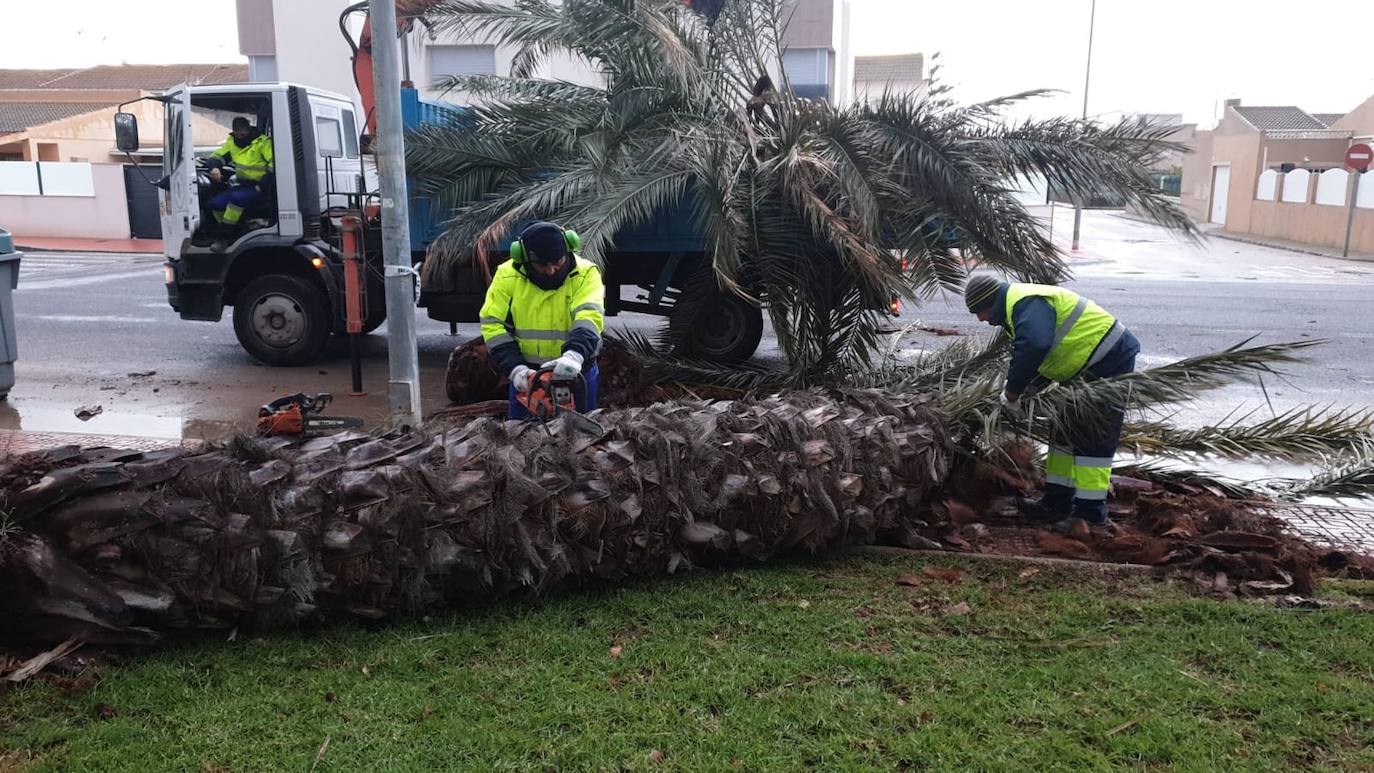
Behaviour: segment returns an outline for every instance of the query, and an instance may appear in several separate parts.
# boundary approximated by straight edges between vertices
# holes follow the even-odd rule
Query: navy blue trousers
[[[1109,460],[1115,455],[1119,442],[1125,415],[1125,405],[1110,405],[1107,411],[1106,420],[1088,425],[1067,427],[1063,434],[1051,443],[1051,454],[1069,452],[1076,459],[1089,463],[1093,460]],[[1088,498],[1077,496],[1078,491],[1074,486],[1047,481],[1042,502],[1054,510],[1081,518],[1090,522],[1103,522],[1107,516],[1107,502],[1105,498]],[[1087,370],[1081,377],[1090,381],[1133,373],[1139,348],[1138,341],[1128,329],[1103,359]]]

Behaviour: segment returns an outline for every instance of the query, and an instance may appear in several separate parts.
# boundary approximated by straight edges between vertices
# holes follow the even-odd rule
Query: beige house
[[[0,70],[0,160],[82,162],[101,163],[123,159],[114,149],[112,116],[117,104],[155,93],[182,82],[209,84],[247,82],[247,68],[242,65],[124,65],[74,69],[42,70]],[[138,115],[142,143],[154,148],[161,146],[161,105],[144,101],[129,108]]]
[[[1359,188],[1361,176],[1344,170],[1344,153],[1351,144],[1374,133],[1374,98],[1347,114],[1310,113],[1295,106],[1245,106],[1238,100],[1227,100],[1220,123],[1212,130],[1198,132],[1192,143],[1194,151],[1184,162],[1181,203],[1195,219],[1221,226],[1225,231],[1331,247],[1342,247],[1352,197],[1357,201],[1351,250],[1374,253],[1374,183]]]
[[[215,84],[248,81],[245,65],[122,65],[74,69],[38,70],[0,70],[0,224],[20,236],[100,238],[158,237],[156,194],[124,155],[115,149],[113,118],[119,104],[157,93],[182,82]],[[140,164],[161,162],[163,109],[160,103],[144,100],[126,108],[138,116],[142,151],[134,155]],[[193,141],[200,146],[222,143],[228,128],[207,119],[193,120]]]
[[[886,92],[924,94],[930,84],[923,76],[923,55],[918,53],[908,54],[873,56],[856,56],[854,61],[853,93],[855,102],[870,103],[875,102]]]

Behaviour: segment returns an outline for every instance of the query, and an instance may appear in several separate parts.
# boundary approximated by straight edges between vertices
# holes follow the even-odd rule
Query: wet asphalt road
[[[254,363],[238,346],[228,316],[218,324],[182,322],[166,304],[160,256],[50,254],[27,254],[15,298],[19,351],[16,385],[7,403],[0,403],[0,428],[143,435],[168,438],[218,436],[251,420],[258,406],[287,391],[331,391],[337,397],[335,412],[381,421],[385,410],[385,329],[365,338],[365,386],[376,393],[363,398],[348,398],[349,372],[346,348],[335,341],[324,361],[309,368],[269,368]],[[1261,341],[1329,339],[1308,364],[1292,367],[1288,380],[1264,384],[1276,409],[1304,403],[1374,405],[1374,316],[1367,312],[1374,295],[1374,266],[1275,250],[1214,239],[1201,249],[1175,243],[1152,227],[1106,213],[1090,213],[1085,220],[1084,251],[1076,257],[1073,288],[1098,301],[1124,321],[1142,341],[1144,367],[1230,346],[1256,334]],[[443,405],[443,371],[452,346],[476,334],[476,325],[460,325],[458,338],[449,337],[447,324],[420,319],[419,340],[426,410]],[[899,326],[915,323],[976,334],[987,332],[951,298],[904,310]],[[1258,386],[1237,386],[1220,392],[1192,411],[1193,419],[1219,418],[1238,406],[1267,407]],[[904,335],[901,348],[939,346],[951,339],[917,331]],[[652,329],[659,320],[639,314],[612,318],[610,328]],[[71,414],[80,405],[101,405],[104,413],[87,423]],[[764,353],[776,355],[776,347],[766,339]]]

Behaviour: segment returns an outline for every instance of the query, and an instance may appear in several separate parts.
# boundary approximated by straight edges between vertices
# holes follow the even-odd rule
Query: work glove
[[[583,355],[573,351],[566,351],[558,358],[549,363],[552,367],[552,372],[555,380],[572,380],[582,373]]]
[[[510,383],[514,386],[517,392],[524,393],[529,390],[531,382],[531,377],[535,374],[535,370],[523,364],[515,366],[510,372],[509,377]]]
[[[1000,400],[1000,406],[1002,410],[1013,416],[1021,416],[1023,412],[1023,403],[1018,399],[1012,399],[1005,390],[1001,395]]]

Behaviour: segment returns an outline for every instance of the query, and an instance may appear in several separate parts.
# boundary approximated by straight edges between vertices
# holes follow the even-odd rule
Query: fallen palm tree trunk
[[[926,400],[853,392],[827,395],[800,393],[754,401],[664,404],[585,417],[568,415],[546,425],[481,419],[445,430],[322,438],[298,447],[244,440],[201,454],[61,450],[11,461],[2,476],[10,511],[0,576],[5,588],[0,609],[11,630],[39,641],[147,642],[176,629],[286,626],[304,622],[461,606],[503,594],[582,581],[659,575],[695,566],[871,542],[883,531],[899,529],[939,489],[947,472],[946,439],[938,413]]]

